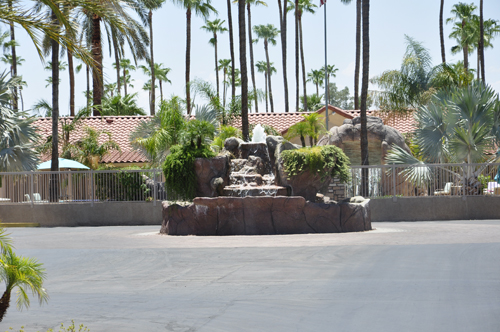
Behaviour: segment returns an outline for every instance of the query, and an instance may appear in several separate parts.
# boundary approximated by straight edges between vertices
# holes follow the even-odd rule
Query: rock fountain
[[[197,197],[189,207],[163,202],[163,221],[160,233],[172,235],[248,235],[345,232],[371,230],[371,225],[368,200],[361,198],[352,199],[339,203],[325,199],[317,199],[316,194],[327,187],[322,177],[301,174],[297,177],[289,177],[284,170],[280,155],[282,151],[299,148],[280,137],[266,136],[262,127],[258,124],[254,129],[252,142],[244,142],[236,138],[226,139],[225,150],[235,158],[221,157],[196,160],[195,169],[198,179]]]

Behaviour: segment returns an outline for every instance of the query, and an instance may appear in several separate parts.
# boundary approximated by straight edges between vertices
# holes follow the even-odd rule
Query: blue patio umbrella
[[[76,161],[68,159],[60,158],[58,158],[59,162],[59,169],[88,169],[90,168]],[[51,169],[51,160],[50,160],[40,164],[37,168],[39,170],[44,170]]]

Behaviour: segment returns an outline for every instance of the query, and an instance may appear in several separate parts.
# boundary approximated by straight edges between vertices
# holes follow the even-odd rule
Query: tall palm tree
[[[478,53],[479,53],[478,57],[480,58],[481,66],[481,76],[484,84],[485,82],[485,76],[484,55],[484,25],[483,4],[483,0],[480,0],[480,34],[479,49]]]
[[[283,0],[283,8],[281,0],[278,0],[279,13],[280,17],[281,44],[282,52],[283,79],[284,83],[285,112],[289,112],[289,102],[288,91],[287,70],[287,59],[286,55],[287,51],[287,4],[287,0]]]
[[[123,75],[120,79],[120,82],[123,83],[124,91],[124,95],[126,96],[128,95],[127,88],[127,83],[131,80],[129,79],[130,75],[130,72],[136,70],[136,67],[132,64],[130,59],[121,59],[118,64],[120,67],[122,71]],[[117,65],[116,63],[112,64],[116,67]],[[120,91],[117,92],[120,93]]]
[[[338,68],[335,68],[335,65],[327,65],[326,72],[327,76],[327,80],[326,84],[328,84],[325,86],[329,87],[329,85],[330,77],[334,78],[336,77],[336,73],[338,70]],[[321,69],[322,72],[325,73],[325,67],[324,65]]]
[[[357,111],[359,108],[359,79],[361,60],[361,29],[362,7],[362,0],[356,0],[356,47],[355,54],[356,52],[355,58],[356,57],[355,61],[354,94],[354,107]]]
[[[298,112],[299,110],[300,88],[300,73],[299,69],[300,65],[300,56],[299,27],[298,14],[298,10],[294,10],[294,17],[295,39],[295,69],[296,91],[296,106],[295,111]],[[299,4],[299,0],[294,0],[294,8],[298,8]],[[286,8],[288,12],[290,6]]]
[[[151,74],[151,81],[152,81],[151,85],[150,110],[150,114],[153,115],[155,114],[155,88],[154,90],[155,83],[156,71],[154,59],[153,40],[153,20],[152,22],[153,14],[153,10],[159,9],[163,4],[165,0],[142,0],[145,6],[148,11],[148,24],[150,32],[149,38],[150,42],[150,60],[149,62]]]
[[[361,161],[362,165],[369,165],[368,146],[367,121],[366,113],[367,106],[369,71],[370,43],[369,38],[369,16],[370,4],[369,0],[363,0],[362,6],[363,24],[363,72],[362,77],[361,100],[360,116],[361,118],[360,144],[361,150]],[[368,196],[368,169],[364,168],[362,171],[361,185],[362,189],[362,196]]]
[[[231,59],[220,59],[219,62],[219,70],[223,70],[223,106],[225,109],[226,95],[226,82],[227,84],[226,77],[229,69],[230,71],[231,69]]]
[[[306,81],[307,81],[306,77],[305,62],[303,42],[302,15],[306,12],[314,14],[317,7],[316,5],[312,3],[312,0],[298,0],[294,4],[290,3],[288,10],[295,10],[297,18],[298,27],[299,33],[300,57],[302,68],[303,91],[304,97],[304,110],[306,113],[308,109],[307,106],[307,98]]]
[[[454,14],[454,17],[448,18],[446,23],[455,22],[457,23],[454,26],[453,31],[450,35],[451,38],[455,38],[463,52],[464,60],[464,68],[467,72],[469,65],[468,57],[469,51],[469,45],[471,41],[470,27],[470,23],[472,19],[473,14],[477,7],[473,4],[468,4],[459,2],[459,3],[454,5],[450,13]]]
[[[303,114],[305,121],[308,125],[310,130],[309,137],[310,141],[310,145],[311,147],[317,144],[317,141],[321,132],[324,131],[325,128],[322,122],[318,113],[312,113],[307,115]]]
[[[271,23],[266,25],[262,25],[254,26],[254,32],[256,33],[258,40],[262,39],[264,43],[264,48],[266,56],[267,72],[270,73],[270,65],[268,48],[268,44],[276,45],[276,38],[280,32],[279,30],[275,28]],[[271,75],[268,75],[268,82],[269,96],[271,108],[271,112],[275,113],[274,112],[274,107],[272,93],[271,79]]]
[[[257,61],[256,65],[258,72],[264,73],[265,79],[265,95],[266,113],[269,112],[268,103],[268,76],[269,74],[267,65],[266,61]],[[271,75],[276,72],[276,68],[274,67],[272,61],[270,64],[270,75]]]
[[[245,9],[245,0],[238,0],[238,9],[239,31],[239,40],[240,46],[239,50],[240,56],[240,63],[241,85],[241,112],[242,130],[243,138],[246,142],[250,140],[249,132],[248,113],[248,80],[247,75],[246,52]]]
[[[164,82],[172,84],[171,83],[171,82],[167,75],[171,72],[171,68],[165,67],[161,67],[164,65],[161,63],[155,63],[155,69],[156,77],[157,77],[159,81],[160,95],[160,102],[164,101],[163,100],[163,94],[162,83]]]
[[[103,116],[112,116],[135,115],[146,115],[143,109],[137,105],[137,93],[133,93],[123,97],[119,94],[113,97],[103,99],[102,111],[101,112]]]
[[[59,169],[58,132],[59,110],[59,44],[55,39],[51,39],[52,63],[52,133],[53,141],[52,139],[51,172],[57,172]],[[56,173],[51,173],[49,181],[49,191],[50,201],[53,202],[57,201],[59,194],[58,177]],[[59,24],[56,13],[52,10],[51,18],[56,30]]]
[[[231,68],[230,66],[231,72],[231,97],[234,101],[235,97],[235,93],[236,89],[235,82],[235,69],[236,67],[234,51],[233,25],[232,23],[231,0],[227,0],[228,23],[229,31],[229,44],[230,48]]]
[[[211,44],[213,44],[215,52],[215,61],[216,83],[216,87],[217,95],[219,98],[219,77],[217,49],[218,37],[218,33],[222,34],[224,32],[228,30],[226,28],[222,26],[225,22],[225,21],[218,19],[216,19],[212,21],[206,20],[206,25],[202,26],[201,28],[213,34],[213,38],[210,41]]]
[[[442,63],[445,64],[446,62],[446,56],[444,39],[443,24],[444,4],[444,0],[441,0],[440,3],[439,25],[440,33],[440,39],[441,51]]]
[[[492,42],[495,36],[500,34],[500,26],[496,20],[491,19],[483,20],[481,29],[481,18],[475,14],[472,19],[470,30],[471,38],[471,45],[469,45],[469,50],[472,51],[477,48],[477,80],[480,80],[482,68],[482,53],[486,48],[493,47]]]
[[[30,300],[27,293],[28,290],[38,297],[40,305],[48,301],[48,295],[43,286],[46,274],[42,264],[35,259],[16,255],[10,247],[5,252],[0,255],[1,264],[0,265],[0,277],[5,283],[5,290],[0,300],[0,322],[2,321],[10,305],[11,292],[16,288],[18,289],[17,308],[22,309],[23,307],[28,308],[30,304]]]
[[[324,82],[324,70],[312,70],[311,72],[307,74],[308,79],[306,80],[313,83],[316,87],[316,96],[319,96],[319,86],[323,86]]]
[[[187,113],[191,115],[191,108],[190,85],[190,73],[191,51],[191,21],[192,11],[194,11],[196,15],[202,16],[206,20],[212,12],[217,14],[217,10],[211,5],[211,0],[173,0],[178,4],[183,7],[186,11],[186,70],[185,74],[186,82],[186,97]]]

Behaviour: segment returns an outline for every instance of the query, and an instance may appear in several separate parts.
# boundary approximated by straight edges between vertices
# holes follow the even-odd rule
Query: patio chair
[[[451,195],[451,188],[453,184],[452,182],[448,182],[447,184],[446,182],[444,189],[435,191],[434,194],[435,196],[446,195]]]
[[[40,194],[38,193],[33,193],[33,197],[34,203],[48,203],[48,201],[46,200],[42,200]]]
[[[500,186],[497,182],[488,182],[487,188],[485,190],[484,188],[483,194],[488,195],[494,195],[495,193],[495,188],[499,188]]]
[[[31,200],[30,195],[28,194],[24,194],[24,200],[25,198],[24,202],[30,202]]]

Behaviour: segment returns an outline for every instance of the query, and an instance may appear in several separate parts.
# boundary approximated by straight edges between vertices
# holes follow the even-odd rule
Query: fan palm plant
[[[318,113],[312,113],[307,115],[303,114],[306,123],[309,125],[310,131],[309,137],[310,141],[310,146],[316,145],[320,134],[324,131],[324,126],[320,118]]]
[[[276,45],[276,38],[280,32],[279,30],[275,28],[271,23],[266,25],[262,25],[254,26],[254,31],[256,34],[258,39],[262,39],[264,44],[264,48],[266,56],[267,73],[271,73],[269,57],[268,44]],[[274,106],[272,94],[271,75],[268,75],[267,79],[268,81],[268,88],[271,112],[275,113],[274,112]]]
[[[403,164],[444,163],[448,162],[472,164],[491,161],[485,152],[493,150],[500,141],[500,104],[497,94],[489,87],[475,81],[472,85],[441,92],[434,96],[428,106],[421,106],[414,116],[418,126],[415,132],[415,141],[419,148],[422,161],[402,149],[394,148],[388,155],[386,159],[387,163]],[[431,178],[431,169],[427,167],[419,167],[418,170],[406,169],[405,173],[409,180],[417,182],[423,182]],[[477,190],[477,177],[483,169],[479,168],[474,171],[474,167],[470,166],[467,169],[465,186],[472,190]]]
[[[112,116],[135,115],[146,115],[145,111],[137,105],[137,93],[133,93],[125,96],[117,95],[113,97],[103,99],[103,102],[101,114],[104,116]]]
[[[295,124],[290,127],[285,135],[286,140],[287,139],[291,139],[295,137],[299,136],[301,141],[302,147],[306,147],[305,137],[312,135],[311,130],[311,129],[308,123],[304,121],[302,121]]]

